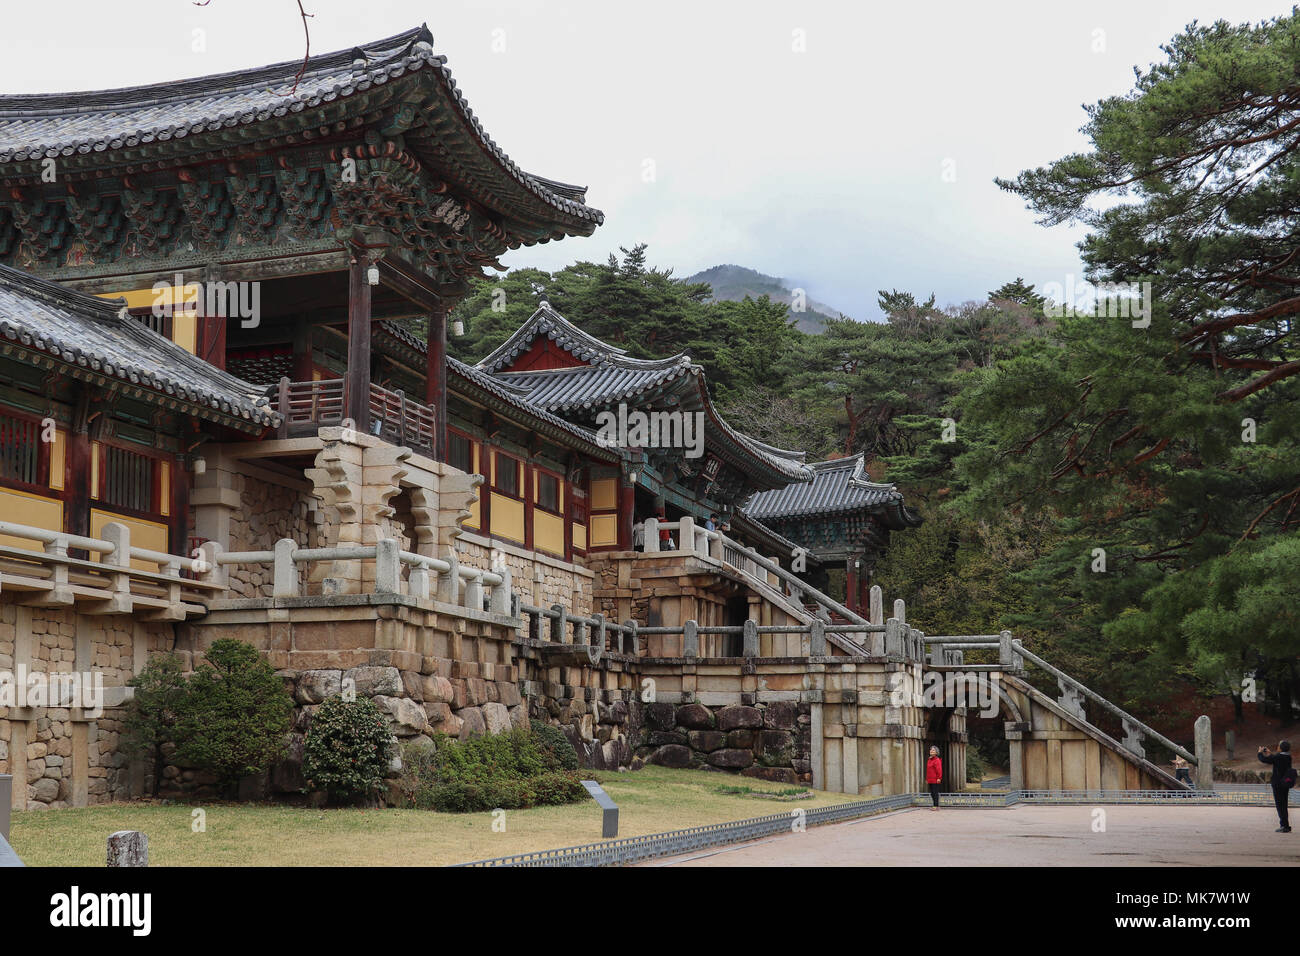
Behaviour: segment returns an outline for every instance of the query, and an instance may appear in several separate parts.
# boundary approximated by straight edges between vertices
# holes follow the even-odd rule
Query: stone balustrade
[[[226,568],[236,565],[270,565],[272,569],[272,598],[295,598],[303,596],[303,565],[321,562],[373,562],[373,595],[405,595],[420,601],[436,601],[465,608],[511,615],[511,571],[505,566],[494,572],[461,564],[454,549],[447,549],[445,559],[405,551],[396,538],[382,538],[373,545],[303,548],[290,538],[278,540],[271,551],[226,552],[216,542],[208,542],[200,547],[204,580],[223,587]],[[328,577],[321,582],[324,595],[341,593],[341,581]]]

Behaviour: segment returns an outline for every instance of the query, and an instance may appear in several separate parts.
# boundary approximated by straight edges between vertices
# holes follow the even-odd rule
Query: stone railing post
[[[606,645],[607,635],[607,626],[603,614],[594,611],[590,616],[594,625],[594,629],[591,640],[592,644],[604,651]]]
[[[550,641],[559,644],[571,642],[567,626],[567,610],[562,604],[553,604],[550,609],[556,614],[550,621]]]
[[[490,597],[490,610],[495,613],[510,615],[511,611],[512,575],[508,566],[503,564],[497,572],[502,578],[501,583],[492,586]]]
[[[12,800],[12,794],[13,778],[11,774],[0,774],[0,837],[7,841],[9,837]]]
[[[439,576],[437,594],[437,600],[443,603],[459,606],[460,602],[460,589],[459,560],[454,548],[449,548],[445,559],[450,566],[449,570]]]
[[[634,619],[629,619],[624,622],[623,629],[619,630],[618,645],[619,653],[637,656],[638,652],[637,623]]]
[[[198,549],[199,553],[195,558],[196,565],[194,569],[200,580],[204,582],[219,585],[224,588],[228,588],[228,575],[226,567],[218,562],[225,548],[217,541],[207,541]]]
[[[407,588],[409,596],[417,600],[427,600],[430,595],[430,581],[431,571],[423,565],[413,565],[408,572]]]
[[[1195,782],[1197,790],[1214,791],[1211,721],[1208,715],[1202,715],[1197,718],[1194,727],[1194,747],[1197,764],[1195,772]]]
[[[659,531],[659,521],[655,518],[646,518],[643,524],[643,551],[649,553],[660,551]]]
[[[128,527],[115,521],[106,525],[101,532],[102,538],[115,546],[112,553],[101,555],[100,562],[121,570],[111,574],[111,589],[115,599],[129,601],[130,589],[130,532]]]
[[[885,622],[884,651],[885,655],[902,655],[902,623],[895,617],[891,617]]]
[[[374,594],[399,594],[401,589],[401,566],[399,542],[392,538],[382,538],[376,542],[376,554]]]
[[[720,562],[723,558],[723,535],[719,533],[708,541],[708,556]]]
[[[274,544],[273,575],[273,597],[299,597],[299,572],[294,557],[297,547],[295,542],[289,538],[281,538]]]
[[[884,624],[883,599],[883,591],[880,585],[874,585],[870,588],[869,597],[869,623],[873,625],[879,626]]]
[[[466,581],[464,592],[464,607],[478,611],[483,611],[483,585],[482,572],[477,572]]]
[[[1063,679],[1057,677],[1057,682],[1060,695],[1057,703],[1068,713],[1072,714],[1080,719],[1086,720],[1083,694],[1072,685]]]
[[[695,531],[694,520],[689,516],[683,516],[678,523],[679,529],[679,536],[677,544],[678,550],[695,552]]]
[[[1144,735],[1141,729],[1132,724],[1127,720],[1121,719],[1124,736],[1122,747],[1141,758],[1145,758],[1145,750],[1143,746]]]
[[[894,603],[894,616],[900,624],[906,623],[906,607],[904,599],[896,599]]]
[[[827,647],[825,627],[825,622],[819,619],[814,619],[810,624],[810,637],[809,652],[811,657],[821,657],[827,655]]]
[[[748,657],[757,657],[759,654],[759,634],[757,628],[757,622],[751,619],[745,621],[743,625],[743,656]]]
[[[698,625],[696,621],[692,619],[685,622],[683,626],[683,656],[689,658],[695,658],[699,657],[699,642]]]

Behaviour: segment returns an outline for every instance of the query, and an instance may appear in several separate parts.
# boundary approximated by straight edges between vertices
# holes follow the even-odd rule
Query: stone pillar
[[[118,831],[108,836],[107,847],[107,867],[148,867],[148,845],[146,835],[139,831]]]
[[[231,516],[243,507],[238,483],[240,479],[230,463],[217,448],[204,455],[205,466],[202,473],[195,475],[190,501],[195,513],[194,535],[215,542],[224,550],[242,550],[246,543],[231,541]]]
[[[1202,715],[1197,718],[1194,727],[1195,751],[1197,762],[1195,773],[1196,786],[1198,790],[1212,791],[1214,787],[1213,774],[1213,761],[1211,723],[1209,715]]]

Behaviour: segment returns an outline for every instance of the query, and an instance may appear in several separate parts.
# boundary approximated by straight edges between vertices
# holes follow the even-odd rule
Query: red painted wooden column
[[[856,613],[860,610],[860,602],[858,573],[855,567],[855,560],[852,556],[846,559],[846,578],[845,603],[848,608]]]
[[[434,411],[435,419],[434,458],[445,463],[447,454],[447,407],[446,336],[447,312],[441,311],[430,314],[428,320],[426,351],[426,402]]]
[[[635,485],[625,472],[621,478],[618,509],[618,545],[620,550],[629,551],[633,549],[633,525],[635,521]]]
[[[69,533],[89,537],[90,529],[89,515],[91,495],[91,457],[92,449],[87,427],[84,422],[74,422],[74,426],[67,434],[65,492],[64,496],[65,530]]]
[[[363,251],[353,249],[349,270],[348,334],[348,355],[346,380],[346,417],[352,419],[355,427],[359,432],[370,433],[371,341],[371,290],[367,275],[370,259]]]

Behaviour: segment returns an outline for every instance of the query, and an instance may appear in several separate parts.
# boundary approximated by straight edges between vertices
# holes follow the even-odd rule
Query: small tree
[[[128,682],[136,690],[127,708],[125,721],[124,748],[132,756],[152,757],[153,767],[152,795],[157,796],[165,764],[164,746],[177,743],[178,724],[183,711],[188,688],[180,658],[172,654],[152,656],[139,673]]]
[[[310,788],[327,792],[331,800],[353,801],[374,795],[381,789],[393,752],[393,741],[384,715],[370,698],[358,698],[350,703],[339,696],[329,697],[313,714],[304,745],[303,774]]]
[[[241,777],[265,772],[284,753],[294,705],[281,680],[257,650],[249,644],[230,638],[215,641],[206,653],[206,659],[191,678],[178,734],[178,757],[215,774],[233,792]]]

